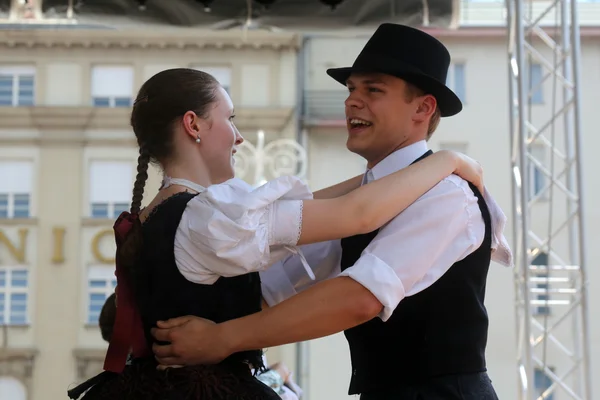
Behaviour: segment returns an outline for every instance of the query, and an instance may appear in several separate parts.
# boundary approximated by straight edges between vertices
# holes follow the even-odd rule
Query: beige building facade
[[[106,346],[95,323],[104,300],[114,289],[112,224],[116,216],[129,205],[137,158],[136,144],[128,123],[130,106],[140,85],[157,71],[174,67],[198,68],[214,74],[229,92],[236,106],[237,126],[248,142],[258,148],[264,131],[265,144],[280,139],[298,139],[307,152],[307,180],[314,190],[364,172],[365,161],[346,150],[343,105],[345,90],[325,74],[326,68],[349,65],[365,43],[370,28],[305,35],[255,31],[157,30],[40,30],[0,31],[0,340],[0,400],[55,400],[67,398],[65,390],[100,370]],[[488,187],[508,215],[507,237],[512,241],[508,109],[508,80],[505,30],[501,29],[503,15],[498,5],[480,4],[464,11],[461,30],[430,30],[448,46],[454,58],[447,83],[460,95],[466,107],[460,115],[443,121],[429,144],[434,149],[448,148],[464,152],[483,162]],[[600,33],[594,26],[594,15],[600,8],[588,5],[582,39],[584,159],[586,190],[591,317],[598,312],[600,272],[593,267],[600,259],[600,248],[593,242],[600,237],[600,211],[594,207],[600,188],[593,172],[598,163],[593,151],[600,145],[595,129],[600,122],[594,104],[600,88]],[[300,354],[302,369],[293,371],[301,378],[308,400],[346,400],[351,365],[345,338],[340,334],[307,343],[298,353],[294,344],[266,351],[270,362],[282,360],[294,370]],[[517,399],[517,376],[513,271],[494,264],[490,271],[487,301],[491,324],[488,351],[489,370],[501,399]],[[552,103],[552,84],[548,81],[534,96],[533,112],[543,117]],[[600,369],[600,322],[590,317],[593,367]],[[247,163],[259,163],[249,145],[248,158],[237,165],[244,177],[255,184],[260,176]],[[154,193],[160,185],[160,172],[154,169],[145,192]],[[532,81],[543,75],[541,67],[532,66]],[[560,360],[552,360],[554,368],[561,369]],[[600,384],[594,381],[596,393],[600,393]]]
[[[113,219],[129,206],[138,153],[135,139],[129,127],[130,106],[141,84],[160,70],[176,67],[198,68],[213,74],[230,93],[236,106],[238,128],[249,141],[256,141],[259,128],[267,140],[293,136],[296,129],[296,58],[299,42],[295,34],[265,34],[249,32],[246,38],[235,32],[186,32],[173,33],[85,31],[0,31],[0,177],[0,334],[3,346],[0,350],[0,398],[13,400],[64,399],[68,388],[97,372],[101,368],[105,347],[97,327],[97,319],[104,300],[114,289],[114,240],[112,234]],[[159,188],[160,174],[154,169],[146,188],[147,198]]]

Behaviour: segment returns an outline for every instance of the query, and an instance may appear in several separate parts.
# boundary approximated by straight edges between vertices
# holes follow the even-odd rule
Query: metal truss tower
[[[554,398],[592,400],[589,348],[588,308],[582,167],[581,162],[580,75],[580,39],[576,0],[506,0],[508,24],[512,187],[513,197],[513,215],[518,358],[519,400]],[[544,101],[539,98],[543,89]]]

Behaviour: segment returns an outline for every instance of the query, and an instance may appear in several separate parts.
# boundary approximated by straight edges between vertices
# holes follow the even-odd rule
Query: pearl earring
[[[197,141],[195,142],[199,144],[201,141],[200,137],[198,136],[195,141]]]

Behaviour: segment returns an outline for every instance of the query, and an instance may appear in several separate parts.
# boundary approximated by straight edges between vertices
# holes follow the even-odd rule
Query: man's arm
[[[435,282],[456,262],[474,251],[483,241],[484,225],[476,199],[466,182],[452,175],[440,183],[379,231],[378,235],[365,250],[356,264],[344,271],[343,276],[322,282],[283,302],[262,312],[216,325],[197,318],[190,319],[185,328],[168,329],[181,323],[177,319],[159,325],[157,340],[171,341],[173,345],[155,346],[155,353],[163,364],[187,364],[217,362],[233,352],[274,346],[322,337],[359,325],[378,315],[385,321],[404,297],[416,293]]]
[[[269,308],[269,306],[265,299],[263,298],[262,297],[261,303],[261,307],[263,310]]]
[[[175,318],[165,322],[159,321],[152,333],[157,341],[171,342],[167,345],[153,345],[153,350],[158,361],[163,366],[190,365],[218,363],[231,354],[246,349],[264,348],[326,336],[363,323],[371,319],[381,312],[382,304],[365,287],[348,277],[339,277],[322,282],[275,306],[251,315],[219,324],[200,318],[191,316]]]
[[[224,342],[228,344],[228,354],[249,349],[264,348],[318,338],[330,335],[361,324],[375,318],[381,311],[383,306],[375,296],[361,284],[348,277],[339,277],[322,282],[287,300],[280,304],[258,313],[242,318],[215,325],[217,335],[223,335]]]
[[[333,198],[340,197],[356,189],[361,185],[364,175],[362,174],[342,182],[326,188],[320,190],[313,193],[313,197],[316,199],[329,199]]]

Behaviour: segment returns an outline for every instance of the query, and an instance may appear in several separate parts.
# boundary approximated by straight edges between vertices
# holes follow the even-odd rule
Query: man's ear
[[[418,104],[417,108],[413,116],[413,121],[418,122],[424,122],[429,121],[431,117],[434,113],[437,106],[437,102],[434,96],[430,95],[424,95],[424,96],[417,98]]]

